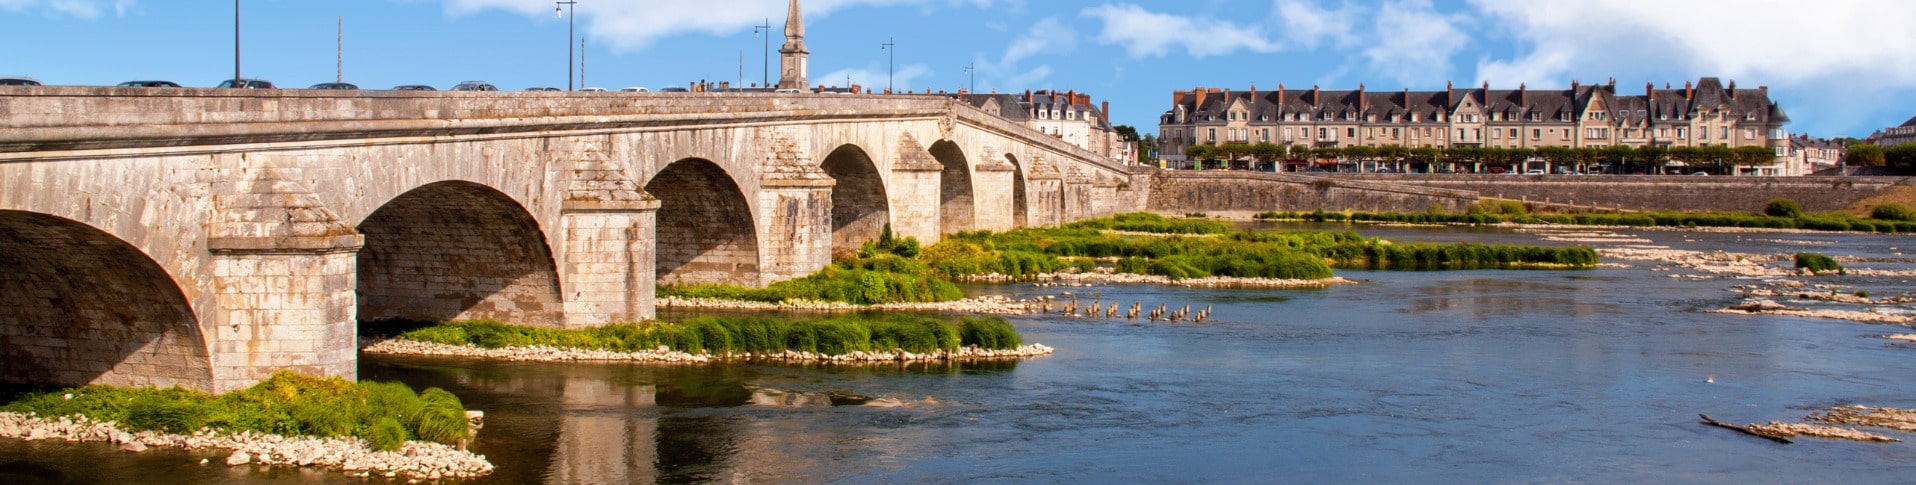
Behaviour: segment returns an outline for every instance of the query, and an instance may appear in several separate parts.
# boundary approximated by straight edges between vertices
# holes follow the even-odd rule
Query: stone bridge
[[[0,87],[0,268],[0,380],[69,384],[176,385],[223,391],[246,386],[278,369],[354,377],[358,321],[394,318],[436,320],[485,318],[550,327],[580,327],[651,318],[655,282],[760,285],[809,274],[891,225],[896,232],[929,243],[955,231],[1041,226],[1141,208],[1144,186],[1122,169],[1061,141],[945,98],[921,96],[563,93],[457,93]]]

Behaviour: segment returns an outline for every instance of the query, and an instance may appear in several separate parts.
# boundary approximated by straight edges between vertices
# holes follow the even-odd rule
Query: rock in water
[[[148,448],[142,443],[135,441],[130,441],[122,444],[119,448],[124,451],[135,453],[145,452]]]
[[[226,459],[226,464],[229,466],[236,466],[249,463],[252,461],[252,457],[248,453],[241,451],[236,451]]]

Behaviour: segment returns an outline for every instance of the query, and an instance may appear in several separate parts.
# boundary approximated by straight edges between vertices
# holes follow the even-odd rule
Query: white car
[[[783,88],[775,90],[776,93],[785,94],[797,94],[802,92],[797,89],[791,88]]]
[[[629,93],[648,93],[651,91],[647,88],[643,87],[627,87],[621,89],[620,92]]]

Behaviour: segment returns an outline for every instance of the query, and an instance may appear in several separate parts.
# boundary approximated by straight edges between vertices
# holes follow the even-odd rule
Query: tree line
[[[1916,143],[1904,143],[1887,148],[1883,148],[1873,144],[1860,143],[1849,145],[1844,156],[1845,164],[1851,166],[1874,167],[1886,167],[1903,170],[1916,169]]]

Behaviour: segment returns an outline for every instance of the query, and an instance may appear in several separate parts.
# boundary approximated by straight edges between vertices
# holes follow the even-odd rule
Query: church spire
[[[807,67],[809,51],[804,43],[804,29],[798,0],[791,0],[785,31],[787,40],[780,49],[781,57],[781,80],[777,87],[781,89],[795,89],[804,90],[809,89]]]

